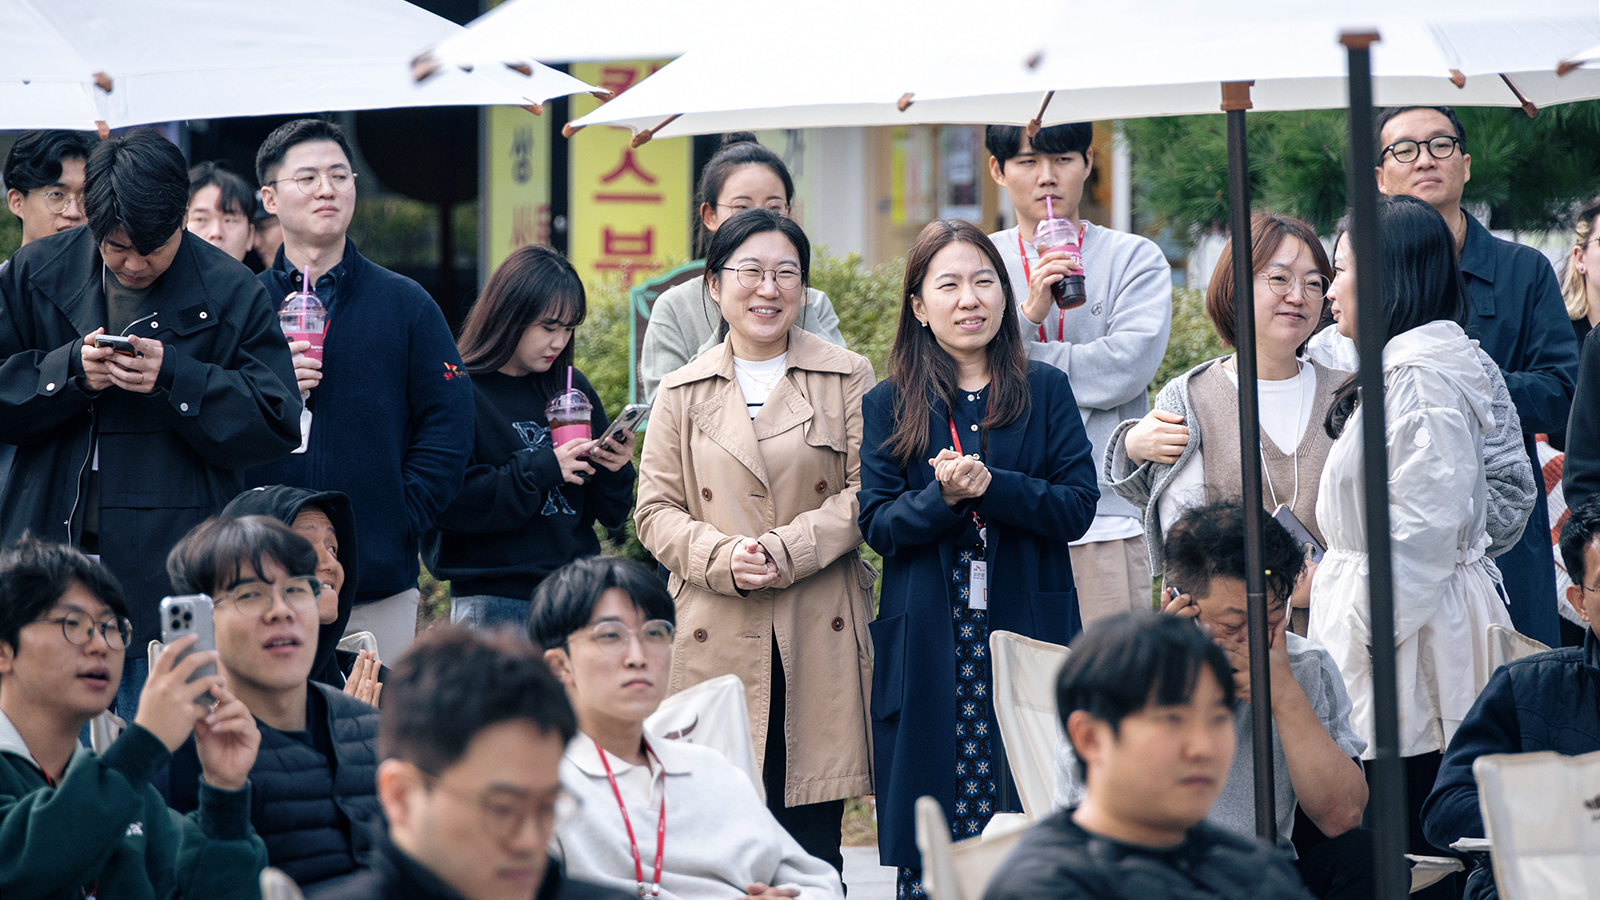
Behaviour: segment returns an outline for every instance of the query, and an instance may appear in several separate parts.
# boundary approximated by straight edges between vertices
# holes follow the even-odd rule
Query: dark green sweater
[[[84,749],[76,752],[60,782],[51,787],[5,716],[0,713],[0,897],[10,900],[41,898],[81,898],[91,893],[108,900],[203,898],[213,900],[258,900],[258,875],[267,862],[265,848],[249,824],[249,788],[232,792],[200,786],[200,808],[186,817],[170,810],[148,780],[171,756],[157,737],[138,725],[130,726],[102,757]]]

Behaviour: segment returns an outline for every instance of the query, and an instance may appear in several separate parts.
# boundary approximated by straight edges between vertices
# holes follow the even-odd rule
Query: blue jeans
[[[140,695],[148,676],[149,665],[147,658],[126,658],[113,712],[130,725],[134,720],[137,712]]]
[[[475,630],[496,630],[511,628],[526,634],[531,608],[531,600],[493,595],[464,595],[452,597],[451,606],[451,622]]]

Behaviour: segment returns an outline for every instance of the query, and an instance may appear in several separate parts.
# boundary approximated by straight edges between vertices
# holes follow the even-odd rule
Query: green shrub
[[[843,257],[819,255],[812,264],[811,286],[827,294],[840,320],[840,328],[849,348],[868,358],[880,380],[887,376],[887,361],[897,327],[901,304],[899,296],[903,279],[904,261],[896,260],[874,267],[866,267],[860,255],[853,253]]]
[[[0,210],[0,260],[9,259],[21,245],[22,233],[21,220],[6,210]]]
[[[1203,292],[1187,287],[1174,287],[1173,292],[1173,311],[1171,335],[1164,358],[1150,387],[1151,398],[1172,379],[1204,361],[1216,358],[1228,352],[1205,313]]]

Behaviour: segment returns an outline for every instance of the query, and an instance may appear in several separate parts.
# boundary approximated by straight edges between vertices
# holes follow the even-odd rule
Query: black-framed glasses
[[[1420,143],[1414,140],[1400,140],[1386,147],[1380,155],[1380,160],[1386,155],[1392,154],[1394,159],[1400,163],[1410,163],[1417,159],[1423,147],[1426,147],[1429,156],[1436,160],[1445,160],[1454,155],[1457,147],[1461,142],[1458,137],[1445,135],[1432,138]]]
[[[118,617],[100,622],[95,621],[85,614],[77,613],[68,613],[59,617],[35,620],[40,623],[58,623],[66,640],[77,647],[91,643],[96,632],[100,633],[112,651],[125,650],[131,641],[132,631],[131,621],[123,617]]]
[[[275,591],[291,609],[302,611],[316,608],[321,588],[321,582],[313,576],[297,576],[285,580],[280,588],[263,581],[251,581],[219,594],[217,601],[231,601],[240,613],[251,617],[265,614],[272,607]]]
[[[734,209],[734,215],[755,208],[760,208],[786,218],[791,210],[788,203],[781,201],[773,201],[757,206],[749,204],[716,204],[719,208]]]
[[[343,170],[334,170],[324,173],[304,173],[293,177],[278,179],[272,183],[276,184],[286,181],[294,182],[304,194],[310,195],[314,193],[322,180],[326,178],[329,184],[336,192],[345,193],[353,189],[357,173]]]
[[[723,267],[723,271],[734,271],[739,284],[747,289],[753,290],[759,288],[765,280],[766,275],[771,274],[777,287],[784,290],[794,290],[800,286],[802,277],[799,269],[785,266],[775,270],[766,270],[755,264],[737,267]]]
[[[1328,280],[1320,274],[1311,274],[1302,279],[1297,278],[1285,270],[1279,269],[1257,273],[1256,277],[1265,279],[1270,290],[1278,296],[1287,296],[1298,283],[1306,300],[1314,302],[1322,300],[1326,295],[1329,284]]]
[[[673,623],[658,619],[646,621],[635,631],[619,621],[606,621],[596,624],[586,632],[588,638],[597,648],[606,653],[615,655],[625,651],[633,637],[637,636],[642,647],[647,650],[661,652],[669,650],[672,644],[675,631]]]
[[[53,214],[59,215],[64,213],[75,202],[80,212],[84,212],[84,196],[82,192],[69,192],[56,189],[50,189],[41,191],[43,201],[47,210]]]
[[[523,831],[530,817],[546,835],[570,820],[581,806],[581,799],[562,788],[543,796],[529,792],[501,789],[490,789],[475,795],[447,785],[437,776],[417,768],[418,775],[431,789],[437,789],[478,810],[481,816],[483,829],[493,839],[504,842],[513,839]]]

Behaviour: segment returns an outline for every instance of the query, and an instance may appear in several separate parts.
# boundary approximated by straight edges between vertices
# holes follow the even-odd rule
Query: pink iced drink
[[[571,440],[592,438],[592,427],[591,423],[592,407],[588,399],[580,390],[570,390],[555,396],[546,407],[547,419],[551,428],[553,445],[559,446]]]
[[[1078,226],[1069,219],[1052,217],[1040,221],[1033,236],[1034,246],[1041,256],[1051,252],[1064,251],[1070,260],[1081,265],[1081,235]],[[1082,273],[1075,273],[1055,282],[1052,286],[1055,302],[1063,310],[1075,308],[1086,302],[1086,293]]]
[[[327,316],[325,308],[315,293],[298,291],[288,294],[278,314],[280,326],[289,341],[308,341],[312,346],[304,352],[309,359],[323,360],[323,342]]]

